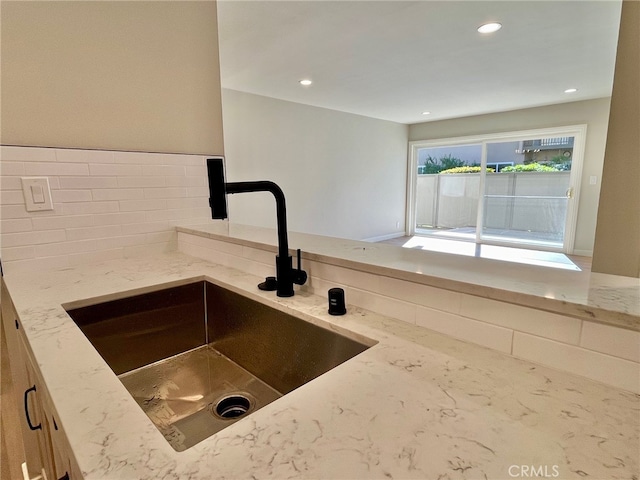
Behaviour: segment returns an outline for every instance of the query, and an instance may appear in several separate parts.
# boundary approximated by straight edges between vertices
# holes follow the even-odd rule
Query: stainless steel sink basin
[[[178,451],[184,450],[364,351],[377,342],[354,334],[349,337],[321,327],[206,281],[198,281],[186,285],[168,288],[120,299],[77,308],[67,308],[68,313],[171,445]]]

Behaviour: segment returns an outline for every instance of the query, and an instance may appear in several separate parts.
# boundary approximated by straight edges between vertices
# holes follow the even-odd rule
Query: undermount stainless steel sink
[[[68,313],[156,426],[175,450],[182,451],[348,360],[374,345],[375,341],[353,334],[351,338],[311,323],[206,281],[196,282],[78,308],[67,308]]]

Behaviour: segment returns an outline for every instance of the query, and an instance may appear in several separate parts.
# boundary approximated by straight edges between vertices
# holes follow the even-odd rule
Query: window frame
[[[405,223],[406,227],[405,234],[411,236],[415,234],[416,226],[416,199],[418,150],[424,148],[478,144],[482,146],[482,154],[481,163],[483,170],[480,182],[480,190],[484,193],[484,177],[487,163],[486,144],[503,141],[517,141],[526,140],[531,138],[540,139],[573,136],[574,140],[570,181],[570,199],[568,203],[563,245],[561,249],[551,247],[547,248],[536,246],[535,248],[541,250],[561,251],[565,253],[572,254],[574,250],[575,236],[577,225],[581,183],[587,132],[587,124],[562,126],[472,135],[409,141],[407,168],[407,193]],[[480,244],[480,233],[484,212],[479,212],[476,236],[474,241]],[[510,242],[484,242],[485,244],[515,246]],[[482,210],[483,202],[479,202],[478,209]]]

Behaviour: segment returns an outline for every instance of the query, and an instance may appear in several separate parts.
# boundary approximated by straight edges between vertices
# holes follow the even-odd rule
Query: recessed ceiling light
[[[572,93],[577,92],[577,89],[575,88],[569,88],[564,91],[564,93]]]
[[[299,83],[304,86],[308,86],[312,84],[313,82],[311,80],[307,79],[302,79],[304,80],[300,80]]]
[[[422,115],[428,115],[432,113],[429,111],[424,111],[423,110]]]
[[[477,31],[481,33],[492,33],[497,31],[502,28],[502,24],[495,22],[491,22],[493,23],[488,23],[484,24],[479,27],[478,27]]]

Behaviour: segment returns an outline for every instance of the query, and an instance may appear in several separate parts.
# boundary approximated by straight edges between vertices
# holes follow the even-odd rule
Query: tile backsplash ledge
[[[319,260],[305,260],[304,267],[309,275],[309,281],[300,289],[326,298],[328,288],[341,287],[345,289],[347,303],[458,339],[486,347],[514,357],[581,376],[636,393],[640,393],[640,332],[621,328],[615,325],[602,325],[586,320],[455,291],[448,290],[330,264]],[[183,253],[260,277],[274,274],[274,252],[254,246],[231,243],[184,231],[178,231],[178,250]]]
[[[210,219],[205,157],[200,155],[170,154],[4,146],[0,148],[0,249],[3,267],[8,271],[33,270],[37,268],[60,267],[176,249],[175,226],[195,222],[205,222]],[[22,189],[21,177],[48,177],[54,210],[30,212],[26,210]]]

